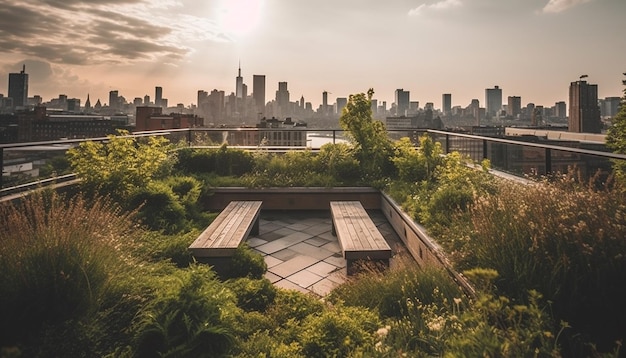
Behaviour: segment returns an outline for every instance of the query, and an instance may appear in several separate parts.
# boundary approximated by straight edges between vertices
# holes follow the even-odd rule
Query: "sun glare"
[[[262,0],[222,0],[220,4],[218,21],[219,25],[226,34],[238,37],[248,35],[257,27],[260,20],[260,16],[262,4]]]

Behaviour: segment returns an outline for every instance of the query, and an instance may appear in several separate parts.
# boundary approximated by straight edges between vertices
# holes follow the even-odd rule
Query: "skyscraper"
[[[396,115],[399,116],[406,115],[409,108],[410,98],[410,93],[409,91],[405,91],[402,89],[396,89],[395,93]]]
[[[24,64],[21,73],[10,73],[9,78],[8,97],[12,98],[14,107],[23,107],[27,105],[28,91],[28,74],[25,73],[25,66]]]
[[[266,104],[265,95],[265,75],[253,75],[253,97],[256,107],[257,112],[263,117],[265,116],[265,102]]]
[[[236,78],[236,98],[240,99],[244,98],[243,91],[243,79],[241,75],[241,68],[239,63],[238,74],[238,75]]]
[[[451,94],[443,94],[442,97],[442,109],[444,116],[447,116],[451,114]]]
[[[489,88],[485,90],[486,108],[486,113],[488,118],[497,116],[500,111],[502,107],[502,90],[496,85],[493,89],[489,89]]]
[[[119,92],[116,90],[109,92],[109,108],[115,109],[119,109]]]
[[[517,96],[509,96],[508,98],[507,111],[507,116],[509,116],[515,118],[521,114],[521,97]]]
[[[602,128],[602,123],[600,117],[600,110],[598,104],[598,89],[597,85],[588,84],[584,79],[579,81],[571,82],[569,90],[569,114],[568,129],[570,132],[587,133],[600,133]]]
[[[162,99],[162,87],[157,86],[156,88],[155,86],[155,105],[159,107],[161,107],[163,106]]]

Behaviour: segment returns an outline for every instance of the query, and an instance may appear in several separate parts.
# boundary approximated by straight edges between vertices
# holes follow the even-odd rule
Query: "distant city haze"
[[[410,100],[442,108],[442,94],[451,94],[451,105],[467,107],[475,98],[485,107],[485,89],[499,87],[504,98],[519,96],[523,106],[530,102],[549,107],[560,101],[568,101],[569,85],[583,75],[598,88],[598,97],[621,96],[623,74],[626,70],[626,0],[364,0],[360,1],[196,0],[175,0],[31,1],[3,0],[0,9],[0,78],[6,81],[10,73],[19,73],[25,64],[28,75],[28,96],[40,95],[45,102],[62,94],[85,101],[108,103],[111,90],[128,99],[155,95],[155,87],[160,87],[170,106],[197,104],[197,90],[211,91],[215,89],[239,94],[236,80],[240,64],[242,81],[249,95],[253,95],[253,75],[265,75],[265,101],[272,100],[280,82],[288,82],[291,101],[302,97],[316,108],[322,103],[322,91],[328,91],[328,102],[373,88],[379,103],[393,104],[396,89],[410,90]],[[0,86],[0,94],[7,96],[8,86],[6,82]]]

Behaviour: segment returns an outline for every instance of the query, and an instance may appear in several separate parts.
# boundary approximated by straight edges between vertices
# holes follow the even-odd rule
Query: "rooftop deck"
[[[312,293],[319,296],[325,296],[335,287],[347,280],[346,261],[342,256],[337,238],[331,234],[331,221],[330,211],[318,210],[296,211],[262,210],[260,217],[260,230],[259,235],[249,237],[247,243],[255,250],[263,255],[268,267],[266,277],[275,285],[279,287]],[[392,249],[393,256],[390,262],[391,269],[406,258],[413,260],[402,242],[380,210],[367,210],[369,215]]]

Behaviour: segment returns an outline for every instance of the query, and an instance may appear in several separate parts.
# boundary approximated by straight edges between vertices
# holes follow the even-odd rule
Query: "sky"
[[[292,102],[303,97],[316,108],[322,102],[322,91],[329,91],[329,101],[373,88],[377,99],[392,104],[395,89],[410,90],[411,101],[432,102],[440,109],[442,93],[452,93],[452,105],[466,106],[476,97],[484,107],[486,89],[499,84],[506,104],[506,96],[521,96],[523,105],[530,102],[551,107],[557,101],[568,101],[568,84],[588,74],[587,81],[598,85],[600,98],[622,95],[622,81],[626,66],[626,0],[236,0],[0,0],[0,78],[4,81],[0,93],[7,95],[8,73],[19,72],[24,64],[29,75],[29,96],[41,95],[45,102],[63,93],[84,103],[89,93],[92,105],[98,99],[106,104],[109,91],[116,90],[129,101],[147,94],[154,100],[154,86],[161,86],[170,105],[197,103],[197,90],[234,92],[239,63],[250,95],[253,74],[266,75],[266,101],[273,99],[279,82],[287,81]]]

